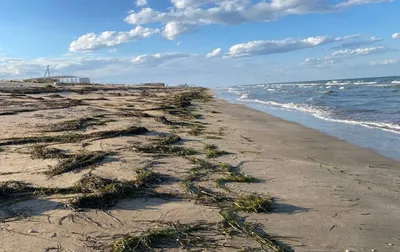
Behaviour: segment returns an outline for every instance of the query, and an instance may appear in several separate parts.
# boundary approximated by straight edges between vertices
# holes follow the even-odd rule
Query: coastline
[[[22,192],[0,190],[0,199],[7,201],[0,208],[1,233],[0,251],[43,250],[50,248],[61,248],[67,251],[112,251],[122,238],[146,234],[153,230],[162,230],[174,222],[175,228],[181,224],[190,225],[201,223],[207,232],[195,235],[203,239],[201,244],[183,239],[180,244],[169,241],[167,250],[174,251],[184,248],[206,248],[212,251],[236,251],[260,248],[261,244],[239,227],[234,233],[221,218],[221,210],[232,208],[232,200],[254,193],[275,198],[270,213],[248,213],[239,209],[235,211],[247,223],[256,225],[270,235],[262,239],[285,252],[289,250],[272,242],[271,236],[297,251],[400,251],[400,217],[398,213],[400,208],[400,162],[388,158],[309,128],[271,116],[259,111],[218,99],[209,99],[202,89],[182,88],[157,88],[134,86],[106,86],[72,87],[68,94],[63,90],[40,88],[29,94],[0,92],[1,101],[13,111],[2,111],[0,126],[0,182],[19,181],[27,182],[41,189],[40,194],[30,194],[30,187],[23,188]],[[95,197],[104,196],[101,190],[88,188],[63,194],[49,189],[69,188],[85,178],[92,175],[113,181],[114,185],[123,186],[134,184],[139,191],[138,195],[114,195],[113,205],[97,207]],[[59,166],[68,155],[82,154],[105,152],[106,157],[97,163],[50,177],[43,174]],[[32,140],[49,141],[43,135],[49,136],[52,142],[39,143],[62,151],[57,158],[49,158],[41,153],[43,159],[34,158],[32,150],[36,145]],[[232,173],[239,177],[254,178],[254,183],[225,182],[226,188],[218,187],[216,181]],[[92,205],[78,209],[73,209],[85,196]],[[87,119],[84,123],[71,125],[64,123],[76,118]],[[150,132],[128,131],[132,126],[144,127]],[[164,136],[178,136],[181,138],[169,138]],[[220,233],[221,225],[226,229]],[[162,146],[160,141],[169,142]]]
[[[296,108],[292,108],[290,103],[284,104],[284,107],[277,107],[274,105],[271,106],[270,102],[265,102],[258,100],[251,100],[232,97],[218,91],[215,91],[217,97],[228,101],[235,104],[242,104],[252,109],[258,110],[278,118],[288,121],[294,122],[309,128],[317,130],[327,135],[332,136],[363,148],[370,149],[384,156],[400,161],[400,153],[399,149],[400,143],[400,135],[396,130],[378,127],[373,126],[373,122],[368,122],[348,120],[342,120],[320,115],[316,112],[311,112],[306,109],[304,110]]]
[[[400,251],[399,247],[387,245],[398,243],[400,237],[396,234],[398,229],[400,202],[398,198],[400,191],[400,162],[383,156],[371,150],[365,149],[298,124],[281,119],[239,104],[232,104],[224,100],[217,100],[218,107],[226,117],[222,118],[240,138],[241,146],[234,149],[245,153],[238,159],[247,161],[242,169],[251,175],[262,178],[265,182],[261,185],[253,185],[243,188],[243,190],[266,191],[277,197],[279,206],[276,214],[269,215],[268,220],[264,220],[269,229],[284,237],[296,237],[295,242],[287,241],[299,251],[367,251]],[[223,144],[225,148],[235,145],[235,140]]]

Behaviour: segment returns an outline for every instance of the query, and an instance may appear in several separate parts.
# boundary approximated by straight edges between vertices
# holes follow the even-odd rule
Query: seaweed
[[[207,158],[216,158],[224,155],[228,155],[229,153],[227,152],[218,150],[218,147],[215,145],[206,145],[204,148],[205,153]]]
[[[37,145],[35,146],[34,146],[32,151],[31,154],[31,158],[34,159],[48,159],[65,158],[69,156],[65,154],[63,150],[55,148],[50,148],[45,145]]]
[[[263,231],[257,229],[247,223],[238,215],[235,212],[227,210],[222,210],[218,213],[230,227],[243,234],[249,238],[257,242],[261,247],[264,251],[285,252],[292,252],[293,250],[289,247],[282,244],[274,239],[269,235]]]
[[[136,174],[137,174],[135,182],[137,187],[148,187],[154,184],[162,182],[160,177],[159,174],[156,173],[150,170],[144,169],[145,168],[141,168],[137,170],[136,169]]]
[[[56,176],[65,173],[73,171],[77,172],[78,171],[87,168],[91,166],[92,167],[99,164],[100,162],[104,160],[106,156],[110,155],[110,153],[102,152],[98,151],[96,152],[83,152],[78,154],[70,155],[66,158],[60,161],[56,166],[45,172],[46,175],[51,176]]]
[[[151,145],[139,146],[135,147],[137,151],[145,153],[152,153],[162,155],[166,155],[170,154],[171,155],[184,157],[197,154],[197,151],[193,149],[180,146],[168,145],[161,145],[153,144]]]
[[[272,202],[272,198],[268,196],[261,196],[255,193],[247,196],[242,196],[235,200],[234,205],[234,209],[241,211],[258,213],[265,212],[265,213],[271,211]]]
[[[146,251],[154,251],[155,248],[167,248],[180,247],[184,249],[199,248],[203,249],[211,246],[215,249],[217,246],[214,239],[204,237],[198,232],[208,231],[211,224],[202,224],[188,225],[177,223],[169,223],[169,226],[165,228],[152,229],[135,236],[127,236],[115,241],[112,252],[123,252]]]
[[[55,124],[50,126],[49,129],[50,131],[55,132],[68,131],[81,130],[94,126],[103,125],[107,123],[106,121],[102,121],[95,118],[87,117],[83,118],[81,118],[73,120],[71,120]]]
[[[230,182],[245,183],[249,183],[256,182],[256,179],[253,177],[242,173],[234,172],[227,172],[227,175],[224,177],[217,179],[216,182],[218,188],[222,188],[228,190],[225,184]]]
[[[100,131],[87,134],[80,134],[70,133],[62,135],[48,136],[27,137],[13,138],[6,139],[0,140],[0,146],[11,145],[31,144],[40,143],[56,143],[54,142],[63,143],[67,143],[78,142],[87,139],[91,139],[96,138],[98,139],[111,138],[123,136],[131,136],[136,135],[145,134],[149,132],[146,128],[142,127],[128,127],[130,128],[119,130]]]

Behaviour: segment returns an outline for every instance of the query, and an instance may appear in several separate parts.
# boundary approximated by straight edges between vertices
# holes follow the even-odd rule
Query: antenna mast
[[[48,65],[44,76],[45,80],[47,75],[47,78],[50,78],[50,65]]]

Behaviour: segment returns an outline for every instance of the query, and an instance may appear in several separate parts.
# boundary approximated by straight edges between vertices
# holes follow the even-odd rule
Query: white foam
[[[238,99],[245,100],[243,99],[248,99],[248,94],[244,94]]]
[[[245,99],[238,99],[243,101],[260,103],[266,105],[285,109],[298,111],[310,114],[315,117],[324,120],[328,121],[348,124],[357,125],[365,127],[378,129],[398,134],[400,134],[400,125],[392,123],[382,122],[358,121],[354,120],[334,119],[329,117],[330,113],[320,108],[308,105],[303,104],[287,103],[280,103],[273,101],[262,101],[257,99],[253,100]]]
[[[345,85],[350,84],[352,83],[348,81],[346,82],[334,81],[330,81],[324,85],[327,85],[325,86],[338,85]]]
[[[328,112],[318,108],[308,105],[304,105],[292,103],[281,103],[273,101],[264,101],[256,99],[255,100],[245,99],[240,99],[240,98],[237,100],[260,103],[266,105],[278,107],[286,109],[295,110],[308,113],[314,114],[318,114],[322,115],[323,114],[327,114]]]
[[[393,84],[400,84],[400,81],[396,80],[391,82]]]
[[[234,88],[229,88],[228,91],[229,93],[233,93],[239,95],[241,95],[241,92]]]
[[[379,122],[359,121],[352,120],[334,119],[314,114],[315,117],[328,121],[343,123],[347,124],[358,125],[365,127],[372,128],[380,129],[386,131],[398,134],[400,134],[400,125],[395,124],[391,123]]]
[[[356,81],[358,82],[354,82],[353,84],[358,85],[368,84],[367,85],[375,84],[378,82],[370,82]]]
[[[338,89],[345,89],[345,87],[341,87]]]

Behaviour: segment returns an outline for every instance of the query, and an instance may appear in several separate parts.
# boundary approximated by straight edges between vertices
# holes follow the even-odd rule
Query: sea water
[[[400,160],[400,77],[379,77],[375,78],[353,79],[281,83],[242,85],[216,89],[217,97],[225,99],[231,102],[244,104],[250,107],[287,120],[299,123],[305,126],[316,129],[322,132],[365,148],[371,149],[383,155]]]

